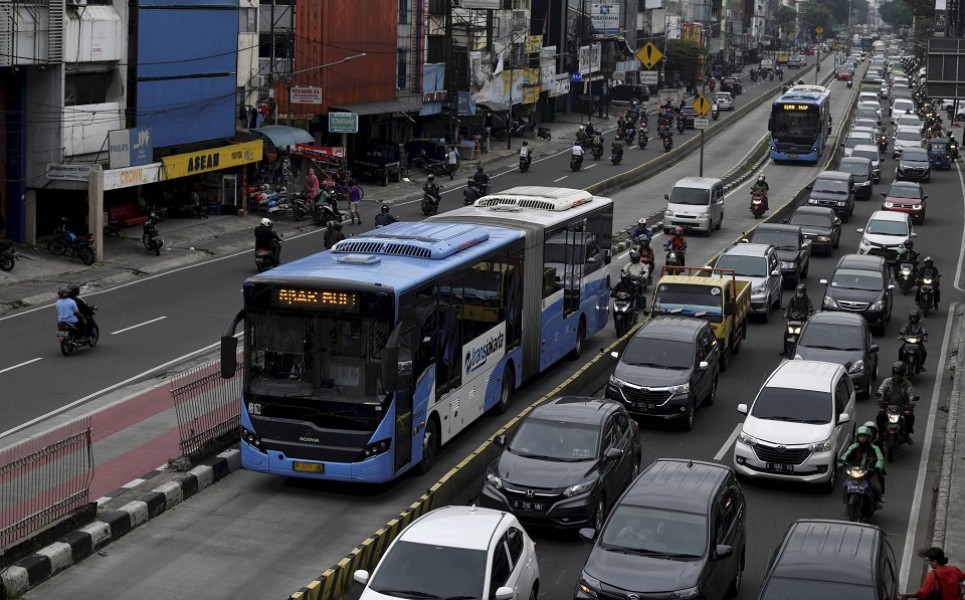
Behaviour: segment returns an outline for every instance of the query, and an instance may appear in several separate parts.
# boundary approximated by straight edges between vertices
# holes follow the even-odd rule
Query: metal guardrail
[[[243,378],[239,376],[243,367],[242,362],[238,359],[235,377],[223,379],[220,373],[220,360],[216,360],[181,374],[171,385],[171,397],[174,403],[179,429],[179,445],[183,455],[193,463],[224,449],[237,442],[239,438],[241,389]]]
[[[91,423],[90,417],[85,417],[0,451],[0,550],[6,549],[89,503],[89,492],[94,470]]]

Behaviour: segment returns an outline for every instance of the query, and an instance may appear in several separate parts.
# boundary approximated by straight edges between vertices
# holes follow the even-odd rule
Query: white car
[[[858,249],[858,254],[873,254],[884,256],[892,262],[906,240],[918,236],[914,231],[912,223],[908,214],[900,212],[878,210],[873,213],[864,228],[860,228],[856,231],[862,234]]]
[[[365,586],[360,600],[386,600],[424,598],[481,598],[501,600],[536,600],[539,580],[539,571],[534,543],[513,514],[472,506],[446,506],[427,513],[407,526],[390,545],[372,574],[364,570],[354,572],[354,579]]]
[[[722,111],[726,110],[732,112],[735,108],[733,98],[729,92],[717,92],[714,96],[714,100],[718,107],[718,110]]]
[[[911,126],[898,126],[895,132],[893,143],[893,158],[897,158],[901,156],[904,150],[908,148],[923,148],[923,141],[921,133],[917,127]]]
[[[767,478],[788,481],[823,484],[833,491],[837,459],[850,443],[852,435],[851,417],[854,413],[855,391],[847,372],[841,365],[823,362],[794,360],[782,362],[767,379],[751,406],[739,403],[737,411],[747,416],[737,437],[734,453],[734,466],[737,473],[750,478]]]
[[[881,119],[881,109],[880,102],[876,99],[873,101],[859,101],[857,108],[860,109],[872,109],[876,111],[877,119]]]
[[[894,98],[893,100],[891,114],[891,121],[892,125],[896,125],[900,117],[906,114],[914,114],[915,108],[914,102],[910,99],[906,98]]]
[[[766,322],[769,318],[770,309],[780,306],[783,287],[783,279],[780,262],[774,247],[768,244],[742,243],[731,247],[718,258],[715,268],[734,270],[737,279],[749,282],[751,287],[751,312],[761,315]]]
[[[916,128],[919,132],[923,132],[923,123],[919,117],[915,114],[907,113],[906,114],[899,116],[895,124],[896,128],[911,127]]]
[[[851,156],[854,148],[859,145],[875,145],[877,142],[873,133],[865,131],[866,132],[855,132],[851,131],[848,135],[843,143],[845,156]]]
[[[874,92],[864,91],[865,92],[860,92],[858,100],[859,104],[867,102],[872,103],[880,107],[879,103],[880,99],[878,94]]]

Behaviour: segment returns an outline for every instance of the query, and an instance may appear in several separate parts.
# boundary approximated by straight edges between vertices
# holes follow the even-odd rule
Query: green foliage
[[[797,19],[797,11],[792,7],[781,5],[773,13],[773,22],[784,32],[791,32]]]
[[[700,48],[689,40],[671,39],[667,40],[665,69],[668,79],[672,80],[674,74],[678,75],[682,81],[686,81],[699,73],[702,60]]]
[[[904,0],[891,0],[881,4],[879,8],[879,13],[882,20],[888,24],[895,28],[912,25],[912,14],[907,4]]]
[[[815,35],[815,30],[818,26],[823,27],[825,32],[831,32],[835,19],[831,10],[825,6],[818,3],[818,0],[811,0],[805,4],[800,17],[800,26],[804,31],[808,32],[805,37],[810,37]]]

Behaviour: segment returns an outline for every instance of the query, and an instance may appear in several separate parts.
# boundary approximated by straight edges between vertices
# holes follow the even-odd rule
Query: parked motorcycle
[[[157,226],[158,220],[155,214],[151,213],[148,219],[143,225],[142,242],[146,249],[154,252],[156,256],[160,256],[160,249],[164,246],[164,241],[161,237]]]
[[[617,337],[621,337],[628,332],[637,321],[638,317],[637,304],[637,295],[626,292],[618,292],[614,298],[614,324]]]
[[[85,336],[86,332],[81,330],[82,325],[72,325],[62,321],[58,323],[56,335],[59,341],[61,351],[64,356],[70,356],[77,348],[86,347],[94,348],[97,344],[99,339],[99,328],[93,316],[97,309],[95,305],[88,305],[88,310],[85,316],[89,323],[88,325],[89,335]]]
[[[541,127],[537,127],[537,137],[545,141],[552,141],[552,136],[551,132],[549,128]]]
[[[0,270],[7,271],[12,271],[19,256],[12,240],[0,239]]]
[[[753,215],[754,219],[758,219],[764,215],[766,211],[764,200],[764,192],[757,192],[751,191],[751,205],[750,209]]]
[[[903,294],[907,294],[916,284],[917,276],[915,263],[908,262],[904,262],[899,265],[898,281],[898,285]]]
[[[55,238],[48,243],[47,248],[50,253],[57,256],[64,255],[69,249],[72,256],[78,257],[84,264],[89,266],[93,264],[95,258],[94,249],[94,237],[93,233],[89,233],[84,236],[79,235],[67,230],[68,218],[61,218],[60,223],[55,230]]]
[[[859,466],[848,466],[845,470],[847,477],[844,488],[844,501],[847,506],[848,519],[852,522],[870,522],[874,515],[875,509],[875,503],[872,489],[868,479],[876,475]]]
[[[784,352],[786,356],[793,358],[798,340],[805,320],[804,315],[792,315],[790,319],[786,321],[784,340]]]
[[[919,308],[922,312],[924,316],[928,317],[928,312],[934,307],[935,287],[933,278],[929,277],[924,277],[918,282],[919,288],[916,303]]]
[[[576,172],[580,170],[582,165],[583,160],[583,156],[578,154],[571,155],[570,167],[572,171]]]
[[[470,178],[467,183],[467,187],[463,189],[464,205],[468,206],[473,204],[478,199],[489,194],[490,188],[490,184],[488,183],[484,184],[476,182],[474,179]]]
[[[425,192],[421,204],[422,213],[427,216],[437,214],[441,200],[441,197],[437,195],[432,195],[427,192]],[[438,186],[440,191],[440,193],[444,186]]]
[[[903,335],[897,337],[902,343],[898,354],[899,360],[904,362],[908,367],[908,377],[920,374],[922,365],[923,348],[922,344],[926,341],[923,337],[916,336]]]

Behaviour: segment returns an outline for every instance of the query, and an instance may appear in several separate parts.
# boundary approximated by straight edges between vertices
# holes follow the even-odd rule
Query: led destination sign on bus
[[[308,307],[312,306],[322,308],[328,307],[351,311],[358,311],[358,295],[352,292],[312,290],[289,288],[276,288],[274,298],[275,304],[293,307]]]
[[[805,104],[782,104],[782,110],[787,111],[805,111],[809,110],[813,106]]]

